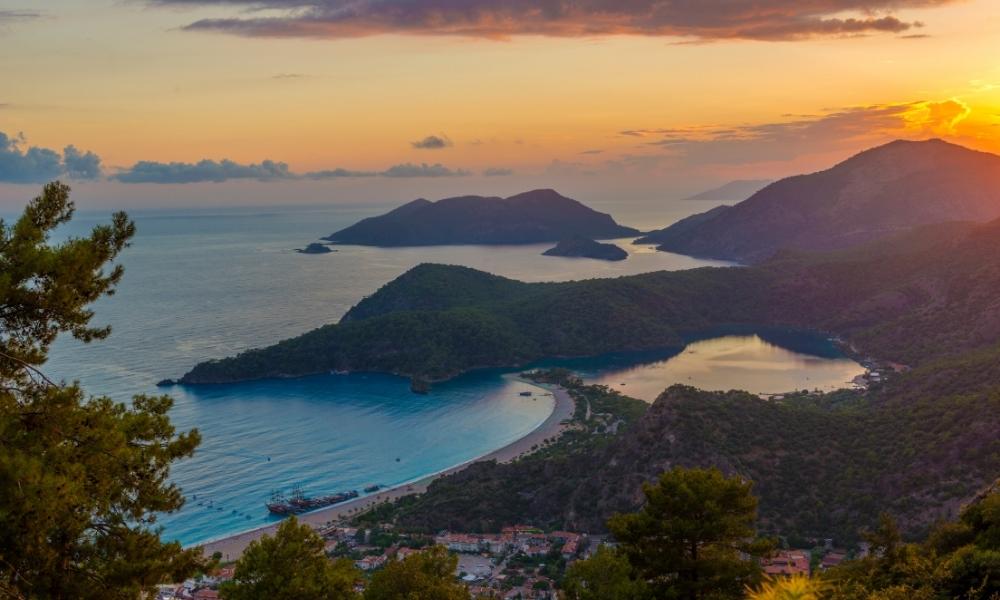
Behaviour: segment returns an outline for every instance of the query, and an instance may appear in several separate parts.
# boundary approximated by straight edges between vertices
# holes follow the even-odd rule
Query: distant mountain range
[[[434,202],[424,199],[415,200],[382,215],[366,219],[324,238],[335,243],[389,247],[467,244],[522,244],[559,241],[577,235],[598,239],[620,238],[638,235],[638,230],[617,224],[610,215],[598,212],[551,189],[538,189],[506,198],[473,196],[447,198]]]
[[[765,260],[781,249],[804,250],[835,250],[874,240],[922,225],[960,220],[987,221],[1000,216],[1000,156],[972,150],[940,140],[935,139],[919,142],[897,141],[865,151],[825,171],[786,178],[769,185],[738,204],[696,215],[642,238],[638,243],[657,243],[662,250],[702,257],[749,262]]]
[[[699,201],[708,201],[737,202],[745,199],[757,192],[772,182],[772,180],[755,180],[735,180],[718,187],[684,198],[684,200]]]

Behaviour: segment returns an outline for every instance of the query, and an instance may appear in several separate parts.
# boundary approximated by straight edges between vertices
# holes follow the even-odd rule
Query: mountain
[[[751,263],[765,260],[781,249],[816,250],[835,250],[874,240],[922,225],[959,220],[986,221],[1000,216],[1000,156],[972,150],[936,139],[924,141],[897,141],[865,151],[825,171],[786,178],[771,184],[729,209],[718,209],[652,234],[647,239],[658,241],[662,250],[690,255]]]
[[[1000,338],[1000,220],[988,224],[956,223],[927,226],[854,249],[825,253],[785,252],[758,266],[699,269],[560,283],[523,283],[462,267],[420,264],[351,308],[339,324],[328,325],[270,347],[248,351],[236,357],[199,364],[183,377],[183,383],[218,383],[260,378],[296,376],[337,370],[389,372],[429,380],[445,379],[474,368],[516,366],[549,356],[583,356],[618,351],[681,347],[685,335],[724,325],[789,326],[833,332],[853,342],[861,352],[913,366],[945,355],[972,351]]]
[[[614,261],[626,260],[628,253],[618,246],[613,244],[598,242],[583,236],[575,236],[561,241],[555,246],[542,253],[546,256],[575,257]]]
[[[769,180],[735,180],[718,187],[710,189],[694,195],[684,198],[684,200],[699,201],[710,201],[737,202],[747,198],[772,182]]]
[[[636,236],[639,230],[618,225],[609,215],[595,211],[550,189],[539,189],[504,198],[496,197],[466,196],[447,198],[434,202],[418,199],[382,215],[366,219],[324,238],[335,243],[391,247],[461,244],[521,244],[558,241],[576,235],[604,239]]]

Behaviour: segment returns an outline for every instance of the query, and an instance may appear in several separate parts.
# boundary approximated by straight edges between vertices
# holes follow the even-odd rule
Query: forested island
[[[598,239],[607,239],[636,236],[639,230],[617,224],[611,216],[594,210],[551,189],[539,189],[504,198],[497,197],[465,196],[447,198],[434,202],[424,199],[417,199],[380,216],[368,218],[330,235],[326,239],[333,243],[390,247],[468,244],[524,244],[559,241],[577,235]]]
[[[583,236],[576,236],[560,241],[556,246],[545,251],[542,255],[551,256],[598,259],[599,260],[617,261],[624,260],[628,257],[628,253],[617,245],[608,243],[602,243]]]

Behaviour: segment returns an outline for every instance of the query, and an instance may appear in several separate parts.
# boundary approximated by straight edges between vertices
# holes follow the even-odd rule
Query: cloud
[[[0,26],[10,23],[37,19],[41,17],[41,13],[31,10],[0,9]]]
[[[258,164],[241,164],[226,159],[219,161],[205,159],[196,163],[141,161],[109,178],[126,183],[178,183],[221,182],[232,179],[254,179],[262,181],[294,178],[286,163],[265,160]]]
[[[442,149],[453,145],[452,141],[446,136],[429,135],[421,140],[411,142],[411,147],[418,149]]]
[[[186,26],[187,30],[222,32],[247,36],[274,37],[344,38],[388,34],[455,36],[500,39],[521,35],[564,37],[587,37],[609,35],[673,36],[697,40],[743,39],[784,40],[877,33],[902,33],[921,27],[920,22],[902,20],[893,14],[895,10],[927,8],[954,3],[960,0],[761,0],[757,1],[711,0],[488,0],[146,0],[153,5],[213,5],[249,9],[234,16],[199,20]]]
[[[959,123],[969,115],[970,109],[956,99],[849,107],[818,115],[798,116],[785,121],[733,126],[700,126],[681,128],[632,129],[619,132],[624,136],[652,138],[646,145],[660,148],[679,161],[690,164],[743,164],[768,161],[783,161],[818,152],[824,152],[882,142],[889,139],[937,136],[954,134]]]
[[[306,77],[306,75],[298,73],[278,73],[271,76],[272,79],[282,81],[301,79]]]
[[[357,170],[342,168],[322,169],[299,174],[292,171],[286,163],[266,159],[257,164],[242,164],[229,160],[217,161],[206,159],[195,163],[142,161],[109,177],[109,179],[125,183],[182,184],[211,182],[215,183],[239,179],[251,179],[261,181],[273,181],[299,179],[326,180],[379,177],[402,178],[468,176],[471,172],[461,169],[452,169],[438,163],[429,165],[425,163],[417,164],[408,163],[398,164],[381,171]]]
[[[378,176],[379,172],[369,171],[350,170],[342,168],[336,168],[304,173],[303,177],[310,179],[316,179],[320,180],[325,179],[349,178],[370,177]]]
[[[424,163],[418,165],[410,163],[406,163],[393,166],[380,173],[382,176],[389,177],[405,178],[414,177],[441,177],[464,176],[470,175],[471,173],[462,169],[454,170],[448,168],[438,163],[431,165]]]
[[[0,131],[0,182],[11,183],[41,183],[62,177],[74,179],[93,179],[100,176],[100,158],[92,152],[81,153],[73,146],[67,146],[63,154],[51,149],[34,146],[24,147],[27,141],[22,134],[12,137]]]
[[[514,174],[513,170],[508,168],[493,167],[487,168],[482,171],[482,175],[487,177],[500,176],[509,176]]]
[[[63,152],[63,164],[65,172],[70,178],[85,180],[94,180],[100,177],[102,173],[101,164],[101,159],[94,153],[90,151],[83,153],[78,150],[74,145],[68,145]]]

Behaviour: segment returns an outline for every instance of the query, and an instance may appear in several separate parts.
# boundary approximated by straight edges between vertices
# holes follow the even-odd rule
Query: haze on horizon
[[[38,184],[58,177],[71,182],[81,208],[326,202],[342,200],[404,200],[464,193],[505,194],[547,186],[587,201],[599,197],[632,200],[675,199],[733,179],[771,179],[825,167],[867,147],[897,138],[939,137],[974,148],[1000,152],[1000,14],[993,0],[768,0],[764,2],[686,2],[582,0],[572,2],[381,0],[0,0],[0,173],[0,210],[19,207],[37,192]]]

